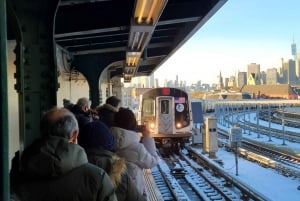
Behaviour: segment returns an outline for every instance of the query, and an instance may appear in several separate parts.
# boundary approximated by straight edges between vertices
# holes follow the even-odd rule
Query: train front
[[[157,147],[184,147],[184,144],[188,142],[191,136],[192,130],[192,119],[190,102],[188,96],[186,92],[180,89],[172,88],[154,88],[156,89],[151,89],[145,92],[140,96],[140,100],[138,116],[138,124],[143,125],[147,124],[150,129],[151,135],[155,140]]]

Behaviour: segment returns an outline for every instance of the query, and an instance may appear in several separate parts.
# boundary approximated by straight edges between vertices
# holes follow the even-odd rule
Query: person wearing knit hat
[[[111,129],[113,135],[115,139],[115,144],[114,149],[116,154],[126,159],[126,163],[128,168],[128,172],[131,177],[135,183],[140,192],[146,195],[147,191],[144,184],[145,184],[143,174],[143,168],[151,168],[157,165],[158,160],[158,156],[156,150],[154,139],[150,135],[149,128],[146,126],[142,131],[142,142],[141,140],[140,133],[136,132],[137,122],[134,113],[130,109],[121,107],[114,117],[115,125]]]
[[[84,148],[101,148],[112,151],[114,144],[114,138],[111,133],[108,127],[101,122],[99,121],[94,121],[87,123],[82,129],[78,137],[78,143]]]
[[[110,96],[110,97],[106,99],[106,104],[109,104],[117,108],[119,105],[121,101],[120,102],[120,98],[119,100],[116,96]]]
[[[129,108],[125,108],[121,107],[117,113],[115,114],[114,121],[116,126],[119,127],[123,128],[123,129],[135,131],[137,126],[137,122],[134,114]]]
[[[84,148],[88,158],[89,162],[103,169],[107,172],[111,179],[116,189],[115,193],[119,201],[146,201],[146,197],[145,197],[140,193],[127,172],[126,167],[125,159],[120,157],[116,154],[111,151],[114,145],[114,138],[109,128],[105,124],[100,121],[94,121],[86,124],[80,132],[78,138],[78,144]]]
[[[102,105],[97,107],[96,110],[98,112],[99,120],[103,122],[109,127],[111,127],[114,123],[114,114],[118,111],[121,100],[115,96],[109,96],[111,97],[107,98],[105,104]]]

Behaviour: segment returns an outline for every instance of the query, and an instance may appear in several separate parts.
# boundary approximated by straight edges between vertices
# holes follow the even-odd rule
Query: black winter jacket
[[[69,143],[67,139],[64,138],[52,136],[46,139],[37,140],[25,150],[21,158],[21,171],[19,171],[20,166],[19,166],[17,157],[14,157],[11,172],[11,190],[20,200],[25,201],[95,201],[117,201],[112,183],[109,177],[104,170],[92,164],[88,163],[87,157],[83,148],[78,145]]]

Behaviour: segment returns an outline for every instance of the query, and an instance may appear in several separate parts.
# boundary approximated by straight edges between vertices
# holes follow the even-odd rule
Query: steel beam
[[[9,151],[8,128],[8,98],[7,70],[7,31],[6,26],[7,28],[6,13],[6,0],[0,0],[0,71],[1,69],[0,75],[1,105],[1,111],[0,115],[1,123],[0,130],[1,162],[2,160],[1,167],[1,181],[0,185],[1,189],[1,200],[9,200],[10,191],[9,184]]]
[[[58,86],[57,79],[57,72],[56,61],[54,51],[54,22],[59,0],[46,0],[42,1],[38,0],[25,1],[21,0],[12,0],[9,5],[14,13],[20,33],[20,38],[17,39],[17,45],[15,49],[16,57],[16,72],[15,76],[17,81],[15,87],[18,93],[19,99],[20,138],[20,151],[32,143],[34,139],[40,137],[39,124],[42,113],[56,105],[56,94]]]

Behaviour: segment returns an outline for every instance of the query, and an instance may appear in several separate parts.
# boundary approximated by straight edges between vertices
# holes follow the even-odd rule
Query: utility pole
[[[232,149],[233,147],[235,151],[235,156],[236,172],[236,176],[238,176],[238,149],[241,144],[242,138],[242,129],[239,127],[235,125],[230,129],[229,138]]]

